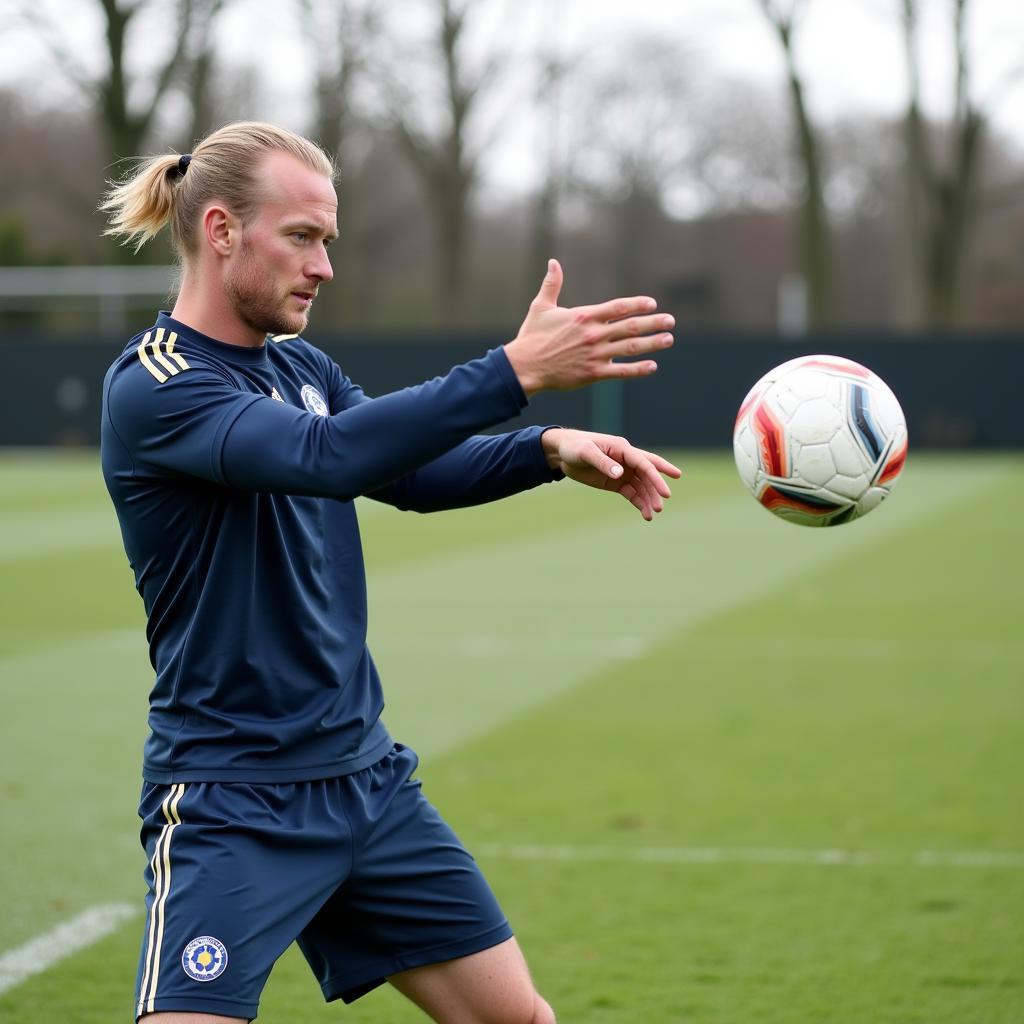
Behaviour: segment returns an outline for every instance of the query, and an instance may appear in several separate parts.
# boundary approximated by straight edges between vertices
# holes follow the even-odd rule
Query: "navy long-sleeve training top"
[[[353,498],[364,494],[408,510],[431,511],[488,502],[557,478],[544,459],[538,427],[496,436],[473,435],[520,413],[527,400],[502,348],[420,385],[371,400],[325,354],[298,337],[278,337],[255,349],[220,343],[161,313],[154,327],[134,338],[108,371],[104,384],[101,442],[101,465],[148,619],[147,634],[155,675],[142,773],[148,781],[300,781],[356,772],[380,759],[393,744],[382,721],[382,686],[366,645],[367,613],[365,571]]]

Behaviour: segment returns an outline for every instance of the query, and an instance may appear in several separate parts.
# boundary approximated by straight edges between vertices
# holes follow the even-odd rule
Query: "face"
[[[252,221],[243,227],[239,247],[229,266],[225,280],[225,291],[235,314],[245,325],[262,334],[298,334],[307,326],[311,305],[321,283],[332,279],[333,273],[326,249],[337,236],[337,199],[332,181],[287,154],[274,152],[264,161],[260,173],[262,200]]]

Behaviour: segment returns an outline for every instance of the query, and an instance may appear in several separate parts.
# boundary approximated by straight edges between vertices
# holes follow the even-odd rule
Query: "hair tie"
[[[184,176],[192,159],[192,154],[184,154],[179,157],[177,168],[179,176]]]

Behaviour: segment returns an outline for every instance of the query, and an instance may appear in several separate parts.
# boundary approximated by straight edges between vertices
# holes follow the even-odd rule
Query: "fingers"
[[[675,318],[670,314],[661,313],[652,315],[638,316],[632,316],[608,323],[603,341],[614,342],[625,339],[654,335],[658,332],[669,332],[675,325]]]
[[[679,479],[682,475],[681,469],[662,457],[654,453],[639,449],[632,449],[648,461],[658,473],[667,475],[675,479]]]
[[[653,361],[625,362],[615,362],[608,360],[601,364],[593,367],[591,372],[594,380],[627,379],[648,376],[657,372],[657,363]]]
[[[641,512],[646,521],[651,521],[654,515],[664,510],[664,499],[671,498],[671,490],[661,474],[664,473],[674,478],[681,476],[681,470],[660,456],[628,445],[618,455],[627,472],[618,490]]]
[[[645,521],[651,522],[653,518],[653,511],[649,503],[644,500],[636,489],[627,484],[620,488],[619,493],[635,507],[639,510]]]
[[[634,463],[630,467],[635,482],[643,486],[650,492],[652,500],[656,502],[658,498],[671,498],[671,490],[666,482],[650,463],[645,460],[630,461]]]
[[[674,343],[674,337],[668,333],[626,338],[621,340],[606,343],[602,351],[602,355],[609,359],[613,359],[647,354],[671,348]]]
[[[552,259],[548,261],[548,269],[536,297],[531,304],[536,309],[548,309],[556,307],[563,281],[562,268],[557,260]]]
[[[587,317],[596,321],[606,323],[619,320],[633,315],[653,313],[657,307],[656,300],[648,296],[633,296],[635,297],[613,299],[593,306],[583,307],[582,311],[586,313]]]
[[[674,338],[670,330],[675,324],[675,319],[669,313],[644,316],[632,316],[606,325],[596,345],[595,354],[607,360],[643,355],[666,350],[674,344]],[[626,376],[620,371],[612,371],[609,375],[613,377]]]

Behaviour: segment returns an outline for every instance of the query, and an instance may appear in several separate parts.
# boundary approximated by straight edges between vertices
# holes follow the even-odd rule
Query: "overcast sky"
[[[713,69],[777,86],[783,73],[779,48],[754,0],[525,0],[503,5],[500,0],[485,9],[516,13],[518,45],[536,50],[538,41],[546,37],[562,47],[593,52],[595,60],[617,60],[617,42],[626,35],[649,30],[664,38],[675,38]],[[812,112],[820,118],[849,111],[895,113],[906,98],[898,14],[901,0],[807,0],[807,14],[799,40],[799,62],[807,81]],[[231,0],[218,31],[219,54],[224,67],[256,62],[265,74],[273,107],[263,115],[302,128],[308,101],[309,64],[294,4],[281,0]],[[1024,0],[971,0],[970,42],[980,98],[1012,67],[1024,64]],[[37,90],[41,101],[71,96],[57,65],[27,30],[15,28],[6,17],[0,31],[0,84]],[[949,111],[952,93],[952,57],[948,14],[953,0],[922,0],[925,108],[937,116]],[[69,47],[84,64],[96,67],[102,59],[102,27],[95,0],[34,0],[36,7],[61,25]],[[1024,149],[1024,85],[1022,81],[995,111],[996,126]],[[133,50],[133,63],[143,62],[166,37],[166,29],[146,48]],[[389,0],[404,18],[421,5],[411,0]],[[18,0],[1,0],[0,9],[10,12]],[[509,137],[510,151],[523,141]],[[491,34],[487,25],[480,25],[481,37]],[[161,25],[158,5],[154,25]]]

